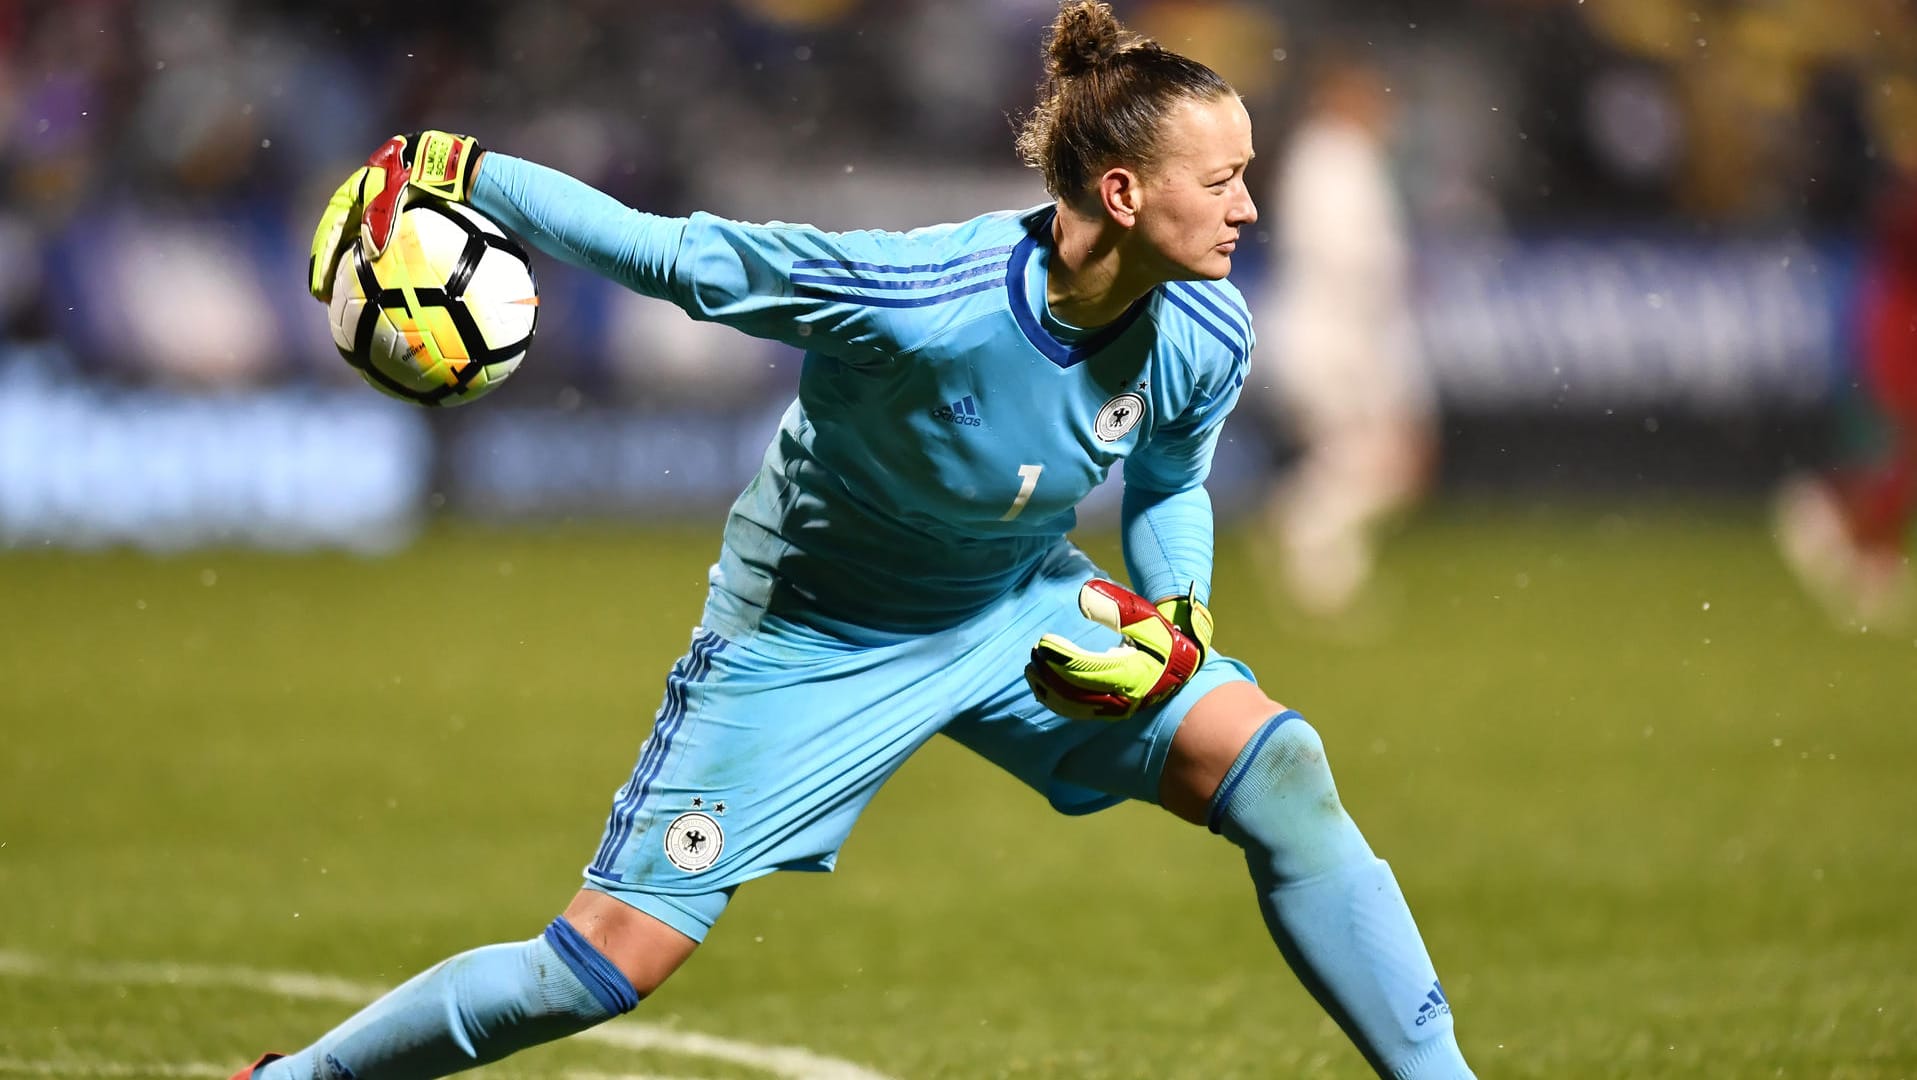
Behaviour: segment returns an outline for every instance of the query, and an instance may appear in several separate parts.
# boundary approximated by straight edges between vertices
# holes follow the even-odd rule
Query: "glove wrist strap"
[[[1209,653],[1214,632],[1214,620],[1207,606],[1197,598],[1195,581],[1186,593],[1161,599],[1154,605],[1160,614],[1191,639],[1197,650],[1200,664]]]
[[[474,166],[479,156],[477,140],[440,131],[426,131],[421,134],[413,155],[411,183],[428,194],[447,201],[464,202],[470,192],[470,182]]]

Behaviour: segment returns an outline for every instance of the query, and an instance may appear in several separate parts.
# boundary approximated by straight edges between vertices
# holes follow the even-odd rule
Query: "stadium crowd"
[[[10,338],[60,335],[67,314],[47,263],[76,223],[127,218],[200,224],[239,214],[301,232],[328,188],[375,135],[422,117],[554,164],[633,203],[671,213],[730,201],[749,213],[759,192],[858,167],[917,172],[933,205],[979,174],[1014,171],[1005,132],[1038,75],[1029,40],[1051,0],[775,0],[583,2],[534,8],[512,4],[238,3],[231,0],[78,0],[0,6],[0,305]],[[1136,25],[1211,61],[1250,98],[1265,146],[1283,139],[1313,58],[1331,49],[1361,53],[1386,73],[1404,111],[1395,153],[1413,226],[1421,230],[1547,227],[1595,221],[1721,229],[1855,228],[1883,175],[1917,157],[1917,15],[1897,0],[1741,2],[1475,0],[1436,11],[1402,0],[1277,5],[1250,0],[1135,0],[1118,6]]]

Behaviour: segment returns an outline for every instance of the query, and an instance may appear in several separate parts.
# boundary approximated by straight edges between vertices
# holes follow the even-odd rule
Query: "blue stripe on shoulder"
[[[939,264],[901,265],[889,265],[833,259],[812,259],[795,261],[792,265],[793,270],[818,269],[838,269],[853,272],[885,274],[904,274],[939,273],[970,262],[1007,254],[1013,250],[1014,245],[1006,245],[970,253]]]
[[[622,972],[563,917],[554,919],[542,936],[554,952],[611,1017],[633,1010],[639,1003],[641,996]]]
[[[1207,321],[1207,326],[1237,354],[1248,355],[1250,350],[1250,340],[1248,332],[1220,304],[1191,282],[1174,282],[1171,287],[1204,309],[1216,322]],[[1220,326],[1228,330],[1229,336],[1219,334]],[[1192,312],[1196,318],[1198,313]]]
[[[1192,408],[1194,412],[1201,413],[1208,409],[1226,395],[1243,386],[1245,380],[1243,372],[1248,364],[1242,359],[1235,362],[1234,366],[1236,373],[1231,383],[1219,389]]]
[[[1199,309],[1182,297],[1180,292],[1172,288],[1162,290],[1166,300],[1184,312],[1198,325],[1203,328],[1224,345],[1236,362],[1243,362],[1248,354],[1247,346],[1203,314]]]
[[[1226,291],[1224,285],[1219,282],[1206,280],[1193,283],[1199,290],[1212,296],[1233,327],[1238,330],[1248,343],[1251,339],[1250,329],[1251,315],[1242,298]]]

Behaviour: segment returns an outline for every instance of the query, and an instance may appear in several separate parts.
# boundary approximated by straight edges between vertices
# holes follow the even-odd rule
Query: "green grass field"
[[[238,554],[0,554],[0,1076],[221,1077],[262,1049],[293,1049],[347,1013],[358,997],[467,946],[534,935],[572,893],[697,613],[717,528],[677,532],[442,530],[390,560]],[[1221,642],[1324,733],[1346,802],[1407,889],[1458,1014],[1461,1040],[1482,1077],[1917,1077],[1917,637],[1834,630],[1788,581],[1755,510],[1734,505],[1685,514],[1481,508],[1428,514],[1389,546],[1380,609],[1358,633],[1298,627],[1266,609],[1248,536],[1225,536],[1217,578]],[[493,1076],[1026,1078],[1356,1077],[1368,1074],[1281,963],[1260,924],[1233,848],[1145,806],[1069,820],[956,747],[935,741],[878,797],[831,876],[783,875],[746,888],[694,962],[605,1040],[540,1048],[491,1071]]]

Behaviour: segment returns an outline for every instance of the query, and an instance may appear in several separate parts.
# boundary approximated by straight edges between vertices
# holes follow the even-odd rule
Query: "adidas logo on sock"
[[[973,395],[967,395],[947,405],[942,405],[933,409],[932,414],[935,419],[958,425],[974,427],[980,426],[982,422]]]
[[[1433,987],[1425,994],[1425,999],[1419,1006],[1415,1020],[1416,1026],[1423,1026],[1443,1016],[1448,1016],[1452,1011],[1439,983],[1434,979]]]

